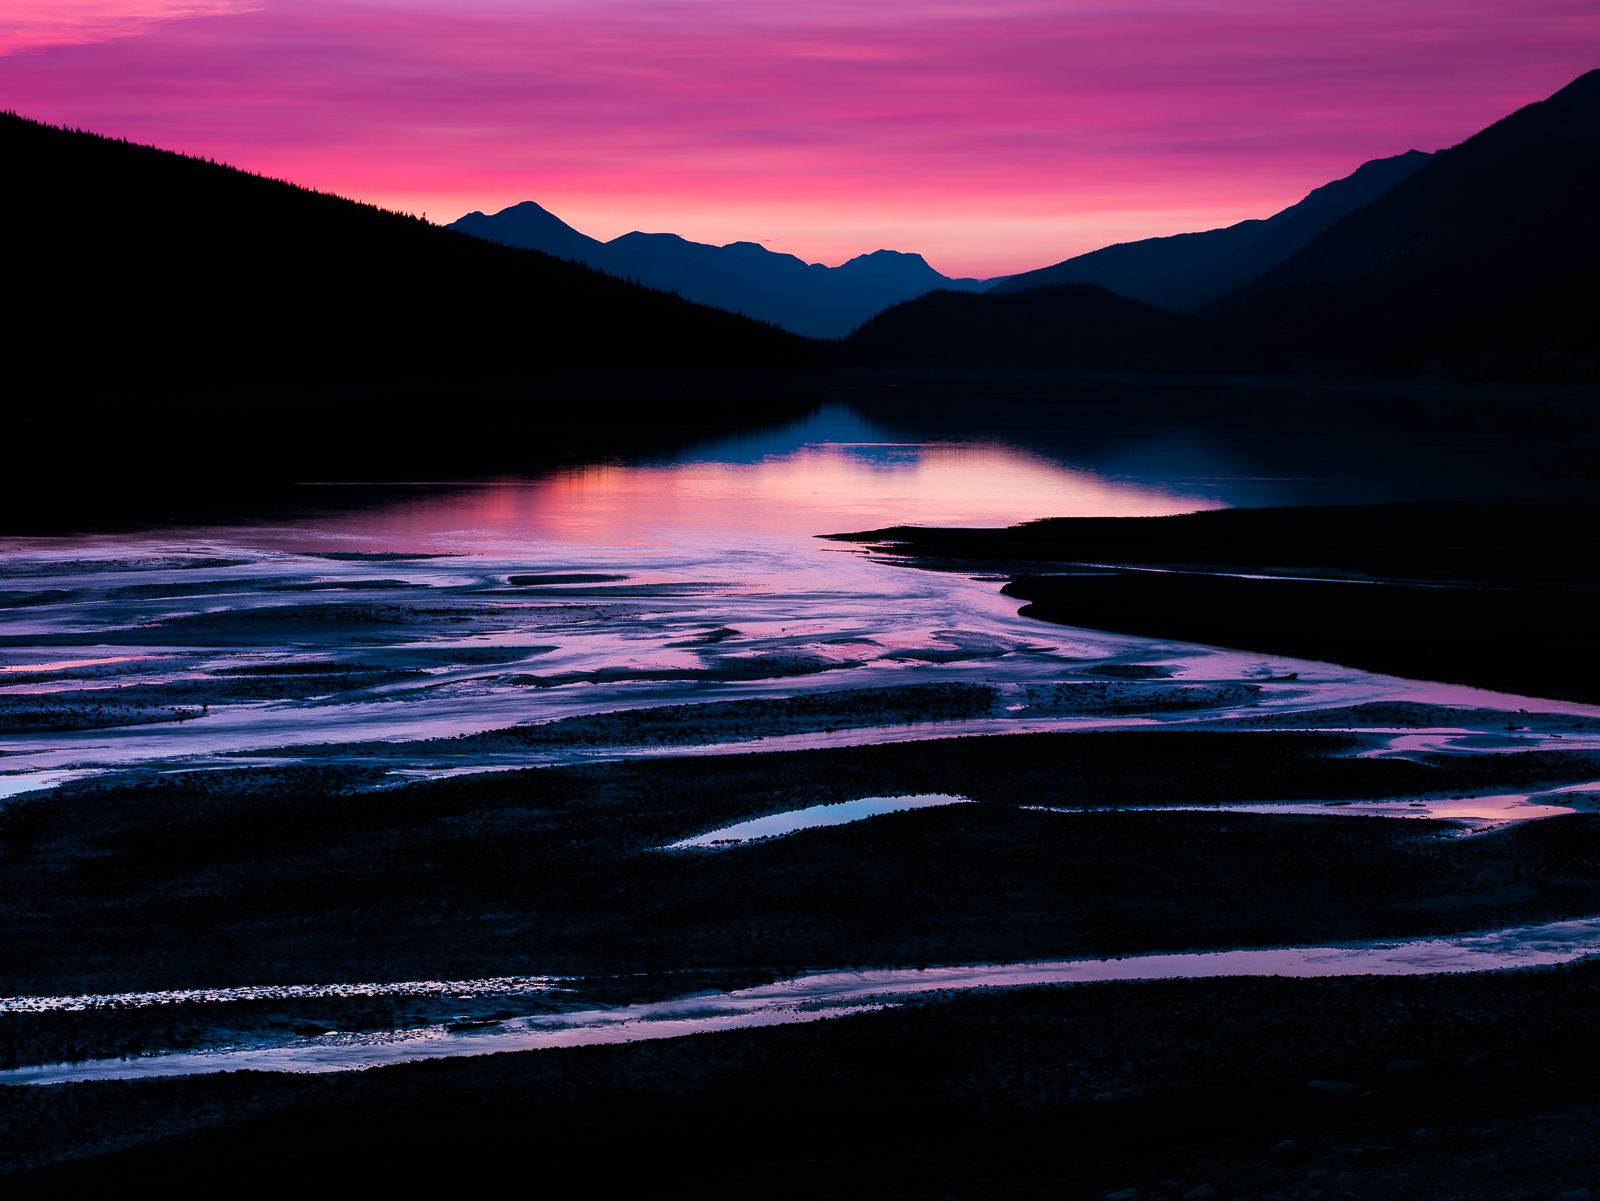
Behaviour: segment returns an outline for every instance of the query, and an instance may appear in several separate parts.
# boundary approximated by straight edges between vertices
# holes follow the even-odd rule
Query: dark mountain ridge
[[[1594,69],[1543,101],[1528,105],[1436,157],[1426,171],[1404,181],[1338,223],[1279,266],[1219,302],[1218,311],[1233,309],[1273,288],[1296,283],[1342,283],[1381,273],[1408,274],[1421,268],[1462,267],[1462,276],[1481,277],[1486,271],[1529,270],[1542,274],[1564,274],[1569,266],[1562,255],[1592,253],[1600,244],[1600,232],[1594,220],[1593,191],[1600,151],[1600,71]]]
[[[0,117],[0,147],[13,183],[0,194],[0,220],[10,232],[0,256],[8,286],[1,301],[0,344],[12,369],[99,366],[175,373],[224,371],[261,378],[276,372],[369,371],[484,377],[560,367],[768,367],[807,364],[812,354],[803,340],[761,323],[618,280],[547,255],[488,243],[400,214],[156,148],[45,125],[8,113]]]
[[[1201,318],[1215,318],[1225,359],[1252,369],[1282,369],[1313,364],[1352,373],[1442,371],[1465,377],[1600,381],[1600,226],[1594,219],[1594,197],[1600,193],[1600,69],[1582,76],[1546,100],[1526,106],[1447,151],[1381,197],[1344,217],[1272,271],[1201,311]],[[1189,358],[1205,362],[1208,351],[1191,343]]]
[[[1347,213],[1265,275],[1193,314],[1163,322],[1149,308],[1084,283],[972,296],[937,293],[889,309],[862,327],[843,345],[845,359],[862,364],[953,367],[1020,366],[1083,369],[1392,376],[1425,373],[1456,378],[1565,383],[1600,383],[1600,223],[1593,219],[1594,197],[1600,193],[1600,71],[1590,71],[1547,100],[1531,104],[1431,160],[1370,203]]]
[[[1414,149],[1398,156],[1365,162],[1354,173],[1313,190],[1299,202],[1265,219],[1244,221],[1225,228],[1121,243],[1083,254],[1043,269],[1011,276],[987,289],[992,292],[1009,292],[1069,282],[1098,284],[1120,294],[1182,312],[1193,311],[1264,274],[1349,212],[1372,201],[1425,164],[1432,156]]]
[[[1095,284],[1063,284],[1013,293],[981,294],[938,291],[889,308],[861,326],[842,344],[842,354],[851,365],[876,365],[1007,368],[1043,368],[1143,361],[1150,348],[1183,336],[1185,318],[1180,314],[1119,295]]]
[[[470,212],[447,227],[487,240],[541,251],[704,303],[755,317],[801,334],[821,338],[842,337],[883,308],[938,288],[979,291],[993,280],[953,279],[937,272],[918,254],[881,250],[858,256],[834,268],[770,250],[757,242],[739,241],[720,246],[689,241],[675,234],[631,232],[606,243],[583,234],[530,200],[492,214]]]
[[[0,154],[7,168],[0,218],[8,234],[0,250],[0,348],[7,370],[8,465],[0,477],[0,500],[28,527],[79,528],[108,521],[105,498],[115,496],[117,521],[186,513],[277,480],[478,474],[603,455],[806,411],[815,396],[816,344],[769,325],[633,284],[539,252],[497,245],[413,218],[176,153],[6,115],[0,115]]]

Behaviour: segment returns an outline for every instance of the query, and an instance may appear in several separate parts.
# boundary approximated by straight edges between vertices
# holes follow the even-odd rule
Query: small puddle
[[[1274,975],[1304,978],[1356,975],[1409,975],[1495,970],[1566,963],[1600,951],[1600,916],[1453,938],[1394,943],[1152,955],[1113,959],[820,973],[753,988],[605,1009],[514,1019],[469,1030],[450,1030],[447,1026],[374,1033],[335,1033],[282,1045],[217,1048],[209,1051],[40,1065],[0,1072],[0,1083],[37,1084],[250,1070],[310,1073],[358,1069],[422,1059],[659,1039],[721,1030],[813,1021],[893,1004],[903,995],[938,990],[1105,981]],[[46,998],[13,998],[3,1002],[19,1008],[47,1008]],[[543,988],[547,978],[529,978],[519,984]]]
[[[705,848],[722,849],[756,840],[780,836],[804,829],[845,824],[883,814],[960,803],[970,803],[969,798],[944,794],[921,794],[895,797],[872,797],[834,804],[825,804],[750,820],[672,844],[667,849]]]

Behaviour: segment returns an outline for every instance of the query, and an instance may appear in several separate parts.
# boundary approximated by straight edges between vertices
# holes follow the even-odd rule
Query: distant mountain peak
[[[945,276],[929,265],[921,254],[881,249],[851,259],[834,270],[849,275],[887,275],[901,280],[920,291],[948,288],[960,290],[978,290],[981,285],[996,282],[971,279],[954,279]]]
[[[867,266],[878,268],[889,264],[902,265],[912,265],[934,271],[921,254],[880,249],[870,253],[859,255],[842,264],[839,270],[858,269]]]
[[[533,201],[528,200],[501,210],[491,216],[478,211],[474,211],[449,224],[450,228],[504,244],[538,250],[561,258],[588,261],[603,243],[584,235]]]
[[[605,243],[582,234],[534,202],[526,201],[492,214],[471,212],[449,226],[482,238],[584,262],[603,271],[708,304],[772,322],[795,332],[821,337],[841,337],[886,307],[937,289],[976,290],[984,281],[951,279],[934,270],[921,255],[882,249],[857,257],[834,269],[752,241],[734,241],[721,246],[691,241],[675,234],[633,231]]]

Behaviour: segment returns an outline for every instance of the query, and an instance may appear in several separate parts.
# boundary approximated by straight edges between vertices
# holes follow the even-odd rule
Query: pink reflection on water
[[[1212,495],[1138,483],[1064,465],[1034,453],[1000,443],[936,443],[886,446],[817,441],[749,463],[701,458],[669,464],[584,466],[526,479],[504,480],[430,492],[318,522],[317,543],[359,549],[374,545],[479,550],[502,546],[509,537],[615,547],[660,545],[684,530],[714,536],[766,534],[812,535],[896,524],[1002,526],[1042,516],[1160,516],[1222,506]],[[268,544],[305,546],[307,533],[261,530]]]
[[[1183,811],[1277,815],[1341,816],[1444,820],[1459,823],[1464,832],[1475,833],[1520,823],[1571,814],[1592,808],[1598,782],[1536,794],[1525,793],[1460,797],[1411,801],[1276,803],[1255,802],[1225,805],[1162,806],[1160,812]],[[1075,814],[1086,810],[1061,808],[1047,811]],[[1571,801],[1572,805],[1545,803],[1553,799]]]
[[[40,673],[125,662],[150,657],[148,656],[124,655],[111,657],[71,660],[49,661],[0,666],[0,673]]]
[[[829,524],[846,517],[869,525],[907,523],[975,526],[1008,524],[1040,514],[1122,516],[1165,515],[1209,506],[1210,501],[1113,481],[1053,464],[1036,456],[998,445],[918,447],[888,459],[865,459],[845,447],[825,444],[755,465],[697,462],[643,469],[589,468],[555,477],[540,492],[542,514],[551,529],[566,538],[609,542],[628,535],[647,512],[656,528],[679,526],[734,528],[764,532],[810,533],[833,532]]]

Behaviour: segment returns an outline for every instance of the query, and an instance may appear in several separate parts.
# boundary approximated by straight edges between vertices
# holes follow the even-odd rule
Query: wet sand
[[[1258,812],[1192,812],[1186,807],[1364,802],[1447,804],[1466,794],[1498,797],[1596,780],[1593,752],[1364,754],[1385,744],[1377,735],[1155,730],[957,738],[802,751],[662,758],[425,778],[399,784],[381,767],[342,765],[241,768],[69,782],[0,808],[8,864],[4,996],[249,986],[268,981],[412,980],[750,969],[782,976],[820,968],[977,963],[1442,935],[1600,911],[1600,881],[1587,860],[1596,817],[1580,813],[1527,822],[1483,838],[1460,839],[1458,822]],[[739,822],[806,807],[942,789],[973,801],[890,813],[714,852],[664,849]],[[61,1029],[118,1050],[115,1021],[99,1037],[76,1018]],[[162,1027],[144,1051],[188,1046]]]

